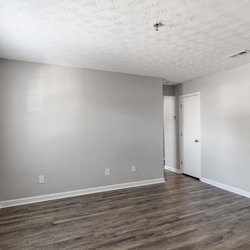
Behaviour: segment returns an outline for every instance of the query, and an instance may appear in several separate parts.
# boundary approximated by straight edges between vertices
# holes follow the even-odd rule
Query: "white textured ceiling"
[[[161,77],[174,82],[181,82],[250,62],[250,55],[232,59],[227,56],[241,50],[250,49],[250,0],[0,0],[0,57],[5,58],[71,66]],[[153,24],[160,21],[165,25],[157,32],[153,29]]]

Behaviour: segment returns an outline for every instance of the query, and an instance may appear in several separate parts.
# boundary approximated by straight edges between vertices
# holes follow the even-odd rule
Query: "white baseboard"
[[[84,189],[65,192],[51,194],[32,197],[23,198],[10,200],[2,201],[0,201],[0,209],[2,208],[15,206],[34,203],[39,202],[53,200],[70,197],[78,196],[82,195],[98,193],[103,192],[116,190],[129,188],[142,186],[155,184],[164,183],[166,179],[162,178],[158,178],[160,179],[155,179],[139,181],[112,185],[104,186],[97,187]]]
[[[164,169],[167,170],[177,173],[181,173],[181,170],[179,169],[168,166],[166,166],[165,164]]]
[[[220,183],[216,181],[211,180],[206,178],[201,177],[200,180],[201,181],[205,183],[209,184],[213,186],[215,186],[221,189],[226,190],[230,192],[232,192],[245,197],[250,198],[250,192],[240,189],[224,184]]]

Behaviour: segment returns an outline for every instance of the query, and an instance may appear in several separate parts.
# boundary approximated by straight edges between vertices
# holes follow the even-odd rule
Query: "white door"
[[[201,177],[201,154],[200,131],[200,93],[194,93],[192,94],[180,96],[180,148],[181,164],[181,168],[182,172],[191,176],[199,178]]]
[[[176,97],[174,96],[164,96],[164,152],[165,166],[173,168],[177,168],[177,140],[176,119]]]

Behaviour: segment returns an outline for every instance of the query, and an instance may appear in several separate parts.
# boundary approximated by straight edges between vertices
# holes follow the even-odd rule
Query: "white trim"
[[[237,188],[231,186],[215,181],[202,177],[201,179],[200,177],[200,181],[211,185],[227,191],[235,193],[239,195],[244,196],[248,198],[250,198],[250,192]]]
[[[153,179],[134,182],[125,183],[98,187],[84,189],[65,192],[49,194],[45,195],[17,199],[2,201],[0,201],[0,209],[6,207],[10,207],[20,205],[28,204],[45,201],[54,200],[69,197],[79,196],[82,195],[91,194],[109,191],[122,189],[136,187],[155,184],[164,183],[166,179],[162,178],[158,178],[160,179]]]
[[[186,97],[190,97],[193,96],[198,95],[199,99],[199,106],[200,130],[199,140],[200,150],[200,172],[199,176],[197,176],[200,180],[201,176],[202,167],[201,154],[201,144],[202,138],[201,133],[202,135],[201,126],[201,97],[200,92],[195,92],[191,93],[182,95],[179,96],[179,145],[180,163],[180,170],[183,174],[183,164],[181,164],[182,160],[183,153],[182,150],[183,148],[182,143],[183,145],[182,136],[182,129],[183,131],[182,124],[182,112],[181,107],[182,103],[182,99]]]
[[[188,97],[196,95],[200,95],[200,92],[192,92],[194,93],[187,94],[179,95],[179,98]]]
[[[167,170],[168,170],[172,172],[179,173],[179,174],[182,173],[181,170],[173,167],[167,166],[165,164],[164,169]]]

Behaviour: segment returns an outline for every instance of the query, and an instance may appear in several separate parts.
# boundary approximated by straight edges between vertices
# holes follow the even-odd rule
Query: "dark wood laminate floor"
[[[166,172],[167,183],[149,186],[64,199],[4,209],[0,210],[0,249],[96,249],[198,249],[250,249],[250,200],[232,193],[227,192],[208,185],[186,176]]]

